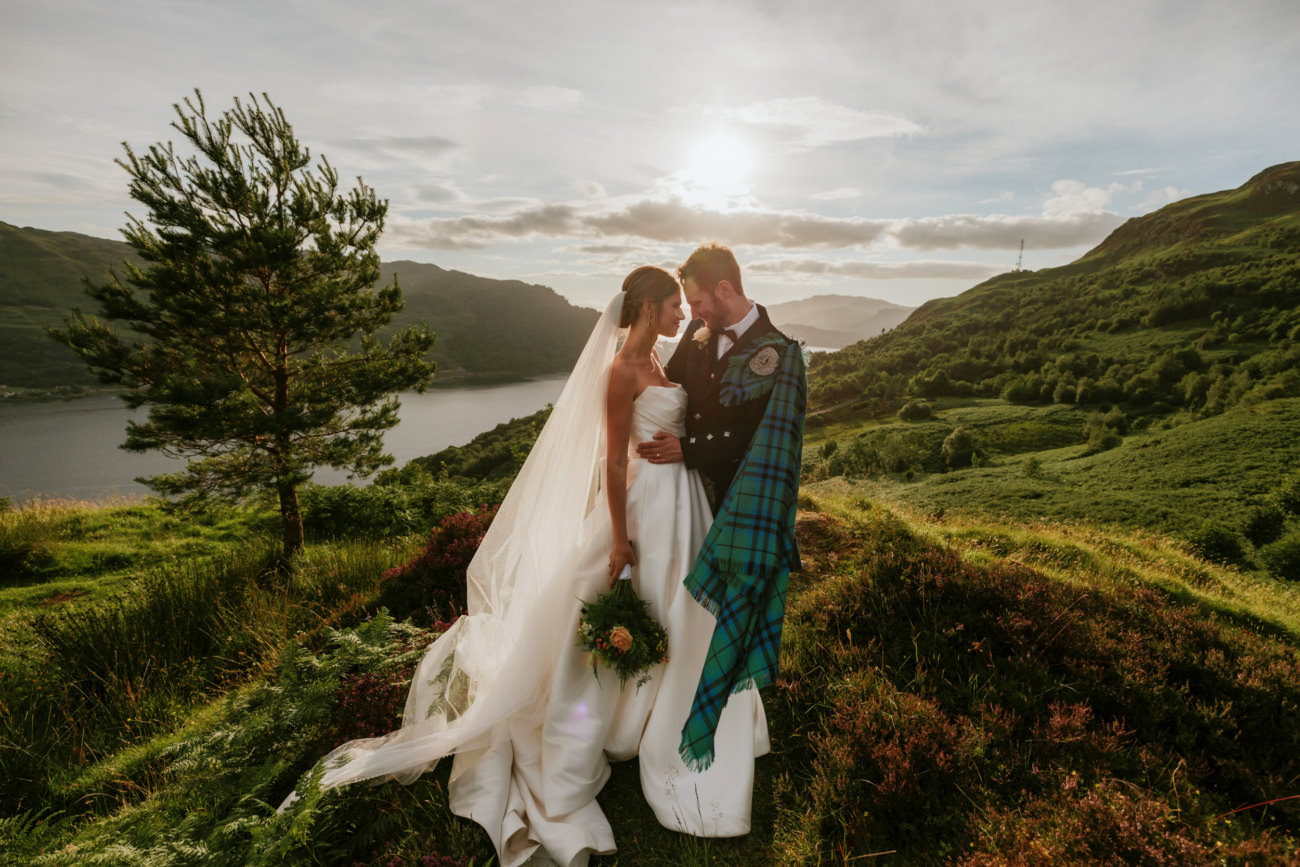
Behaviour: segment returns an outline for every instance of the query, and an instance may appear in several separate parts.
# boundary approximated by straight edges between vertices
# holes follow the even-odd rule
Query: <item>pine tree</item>
[[[363,477],[392,462],[382,449],[382,432],[398,422],[397,390],[425,388],[435,369],[425,356],[435,340],[425,323],[396,333],[384,347],[375,335],[404,306],[397,283],[375,289],[381,267],[375,248],[388,207],[358,178],[355,188],[340,192],[337,173],[323,157],[315,165],[282,112],[264,93],[210,121],[200,92],[174,106],[178,119],[171,124],[195,151],[182,156],[169,141],[139,155],[124,143],[130,195],[148,211],[145,221],[129,214],[123,234],[143,262],[86,291],[100,306],[101,318],[129,329],[129,336],[76,310],[54,337],[70,346],[103,383],[123,386],[126,405],[150,409],[145,423],[129,422],[124,448],[134,451],[156,450],[189,460],[184,471],[140,479],[157,491],[189,502],[214,497],[242,500],[266,491],[278,495],[286,558],[303,547],[303,531],[297,491],[318,465],[344,469]]]

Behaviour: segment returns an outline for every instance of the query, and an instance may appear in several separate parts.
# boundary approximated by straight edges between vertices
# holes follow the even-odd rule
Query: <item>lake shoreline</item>
[[[153,492],[135,479],[180,470],[185,462],[154,452],[138,453],[121,450],[128,420],[143,421],[148,410],[126,408],[121,389],[50,401],[0,401],[0,497],[8,497],[13,505],[40,500],[95,501],[125,496],[150,496]],[[417,457],[426,457],[450,446],[460,446],[506,422],[533,414],[556,401],[568,377],[560,375],[502,382],[473,381],[399,394],[401,405],[399,424],[384,433],[385,451],[399,468]],[[316,469],[312,481],[328,485],[350,483],[346,472],[324,467]]]
[[[483,387],[541,381],[568,375],[568,371],[527,374],[505,371],[501,372],[439,371],[427,387],[427,390],[440,389]],[[120,396],[128,390],[118,387],[96,386],[63,386],[55,388],[0,389],[0,405],[67,402],[88,398],[106,396]],[[73,389],[65,392],[59,389]]]

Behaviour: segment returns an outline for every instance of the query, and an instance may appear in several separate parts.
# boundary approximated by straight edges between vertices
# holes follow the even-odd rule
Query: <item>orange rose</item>
[[[609,636],[609,642],[621,652],[625,652],[631,648],[633,641],[632,636],[628,629],[622,626],[617,626],[610,631]]]

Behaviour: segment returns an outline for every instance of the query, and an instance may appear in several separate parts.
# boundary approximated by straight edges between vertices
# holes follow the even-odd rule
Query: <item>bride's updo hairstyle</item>
[[[649,301],[657,305],[680,290],[677,280],[669,271],[656,266],[642,266],[631,272],[624,281],[622,288],[624,295],[619,327],[630,327],[640,319],[644,302]]]

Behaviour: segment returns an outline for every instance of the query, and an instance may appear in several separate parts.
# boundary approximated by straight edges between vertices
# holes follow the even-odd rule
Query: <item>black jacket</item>
[[[675,352],[665,367],[669,379],[684,386],[688,394],[686,436],[681,439],[682,451],[687,467],[698,470],[705,481],[711,503],[715,510],[725,495],[766,409],[769,394],[730,408],[719,401],[722,374],[733,357],[751,352],[752,345],[767,335],[778,335],[788,343],[789,339],[774,328],[764,308],[760,304],[757,319],[740,337],[738,342],[719,359],[715,356],[718,336],[714,334],[706,341],[698,344],[692,337],[704,324],[702,320],[692,320]]]

